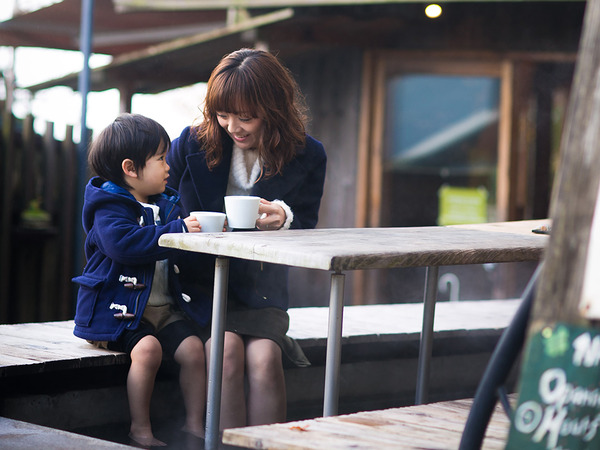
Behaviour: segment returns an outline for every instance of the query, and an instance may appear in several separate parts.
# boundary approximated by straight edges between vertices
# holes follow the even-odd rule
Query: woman
[[[287,229],[312,228],[316,226],[325,177],[326,155],[322,144],[306,134],[303,101],[297,85],[289,71],[270,53],[258,50],[243,49],[225,56],[214,70],[208,82],[202,124],[185,128],[179,138],[175,139],[167,160],[171,167],[169,184],[180,192],[184,208],[187,213],[194,210],[223,211],[225,195],[252,195],[262,197],[256,229],[263,231]],[[220,429],[285,421],[286,415],[285,383],[283,369],[283,354],[299,367],[309,364],[298,345],[286,335],[289,322],[288,314],[287,267],[233,259],[230,264],[228,307],[225,341]],[[192,298],[193,307],[206,316],[205,305],[210,305],[213,283],[214,257],[196,255],[182,270],[184,289]],[[248,382],[245,393],[244,375]],[[207,322],[197,319],[202,326]]]

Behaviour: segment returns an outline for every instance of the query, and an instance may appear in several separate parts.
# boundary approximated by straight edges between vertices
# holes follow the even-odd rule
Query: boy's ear
[[[126,175],[132,177],[137,178],[137,173],[135,169],[135,165],[131,159],[124,159],[122,162],[122,169],[125,174]]]

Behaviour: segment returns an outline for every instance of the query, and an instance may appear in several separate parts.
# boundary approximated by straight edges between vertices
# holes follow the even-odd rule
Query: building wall
[[[417,57],[471,59],[478,56],[497,61],[510,59],[530,61],[534,66],[544,60],[546,64],[570,62],[577,48],[585,2],[529,2],[518,3],[490,2],[478,4],[476,14],[473,4],[449,4],[444,7],[444,15],[436,22],[423,17],[421,5],[387,5],[365,8],[351,7],[322,10],[319,20],[292,32],[289,26],[272,34],[271,47],[287,48],[285,63],[291,69],[305,94],[312,118],[308,132],[324,144],[328,155],[328,169],[318,228],[356,227],[359,129],[361,89],[361,75],[363,71],[363,56],[367,51],[400,50],[405,58],[414,53]],[[421,276],[398,269],[405,276],[393,275],[393,279],[379,280],[379,285],[388,287],[390,292],[398,292],[392,287],[400,283],[406,291],[406,299],[380,292],[369,297],[353,282],[363,274],[347,273],[345,288],[346,304],[367,302],[420,301],[423,280]],[[327,305],[329,290],[329,273],[291,268],[290,282],[291,306]],[[545,210],[550,191],[530,186],[526,189],[535,189],[539,210]],[[527,277],[502,295],[519,295]],[[476,289],[468,298],[489,298]],[[523,219],[533,206],[529,205],[519,210]],[[408,289],[406,278],[414,284],[414,289]],[[515,117],[515,134],[520,125]]]
[[[316,53],[310,53],[286,63],[296,78],[305,97],[310,110],[311,120],[308,129],[309,134],[323,143],[328,157],[325,188],[321,206],[318,228],[343,228],[355,226],[356,182],[359,103],[362,62],[362,52],[356,49],[328,48]],[[290,306],[324,306],[328,304],[329,283],[330,273],[321,271],[292,268],[290,272]],[[348,274],[346,285],[346,299],[351,298],[352,274]]]
[[[356,195],[355,188],[358,133],[358,120],[362,53],[356,49],[348,49],[330,48],[315,54],[306,55],[288,64],[295,76],[305,96],[310,111],[311,121],[308,127],[309,133],[324,144],[328,157],[325,190],[320,211],[319,228],[354,227],[354,207]]]

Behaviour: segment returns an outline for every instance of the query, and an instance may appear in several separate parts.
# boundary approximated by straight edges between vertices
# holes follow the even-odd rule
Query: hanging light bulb
[[[429,4],[425,9],[425,13],[427,17],[432,18],[436,18],[440,16],[442,12],[442,9],[440,5],[436,4]]]

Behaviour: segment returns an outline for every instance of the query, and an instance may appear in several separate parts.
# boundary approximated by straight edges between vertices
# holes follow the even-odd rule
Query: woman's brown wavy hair
[[[305,146],[306,108],[303,97],[290,71],[280,63],[276,57],[269,52],[251,49],[241,49],[225,56],[213,71],[208,82],[203,115],[204,121],[196,127],[196,135],[205,150],[208,166],[211,170],[223,160],[223,140],[227,135],[218,122],[216,112],[249,115],[263,120],[263,130],[257,150],[264,165],[264,175],[267,177],[280,174],[284,165],[293,159],[298,148]]]

